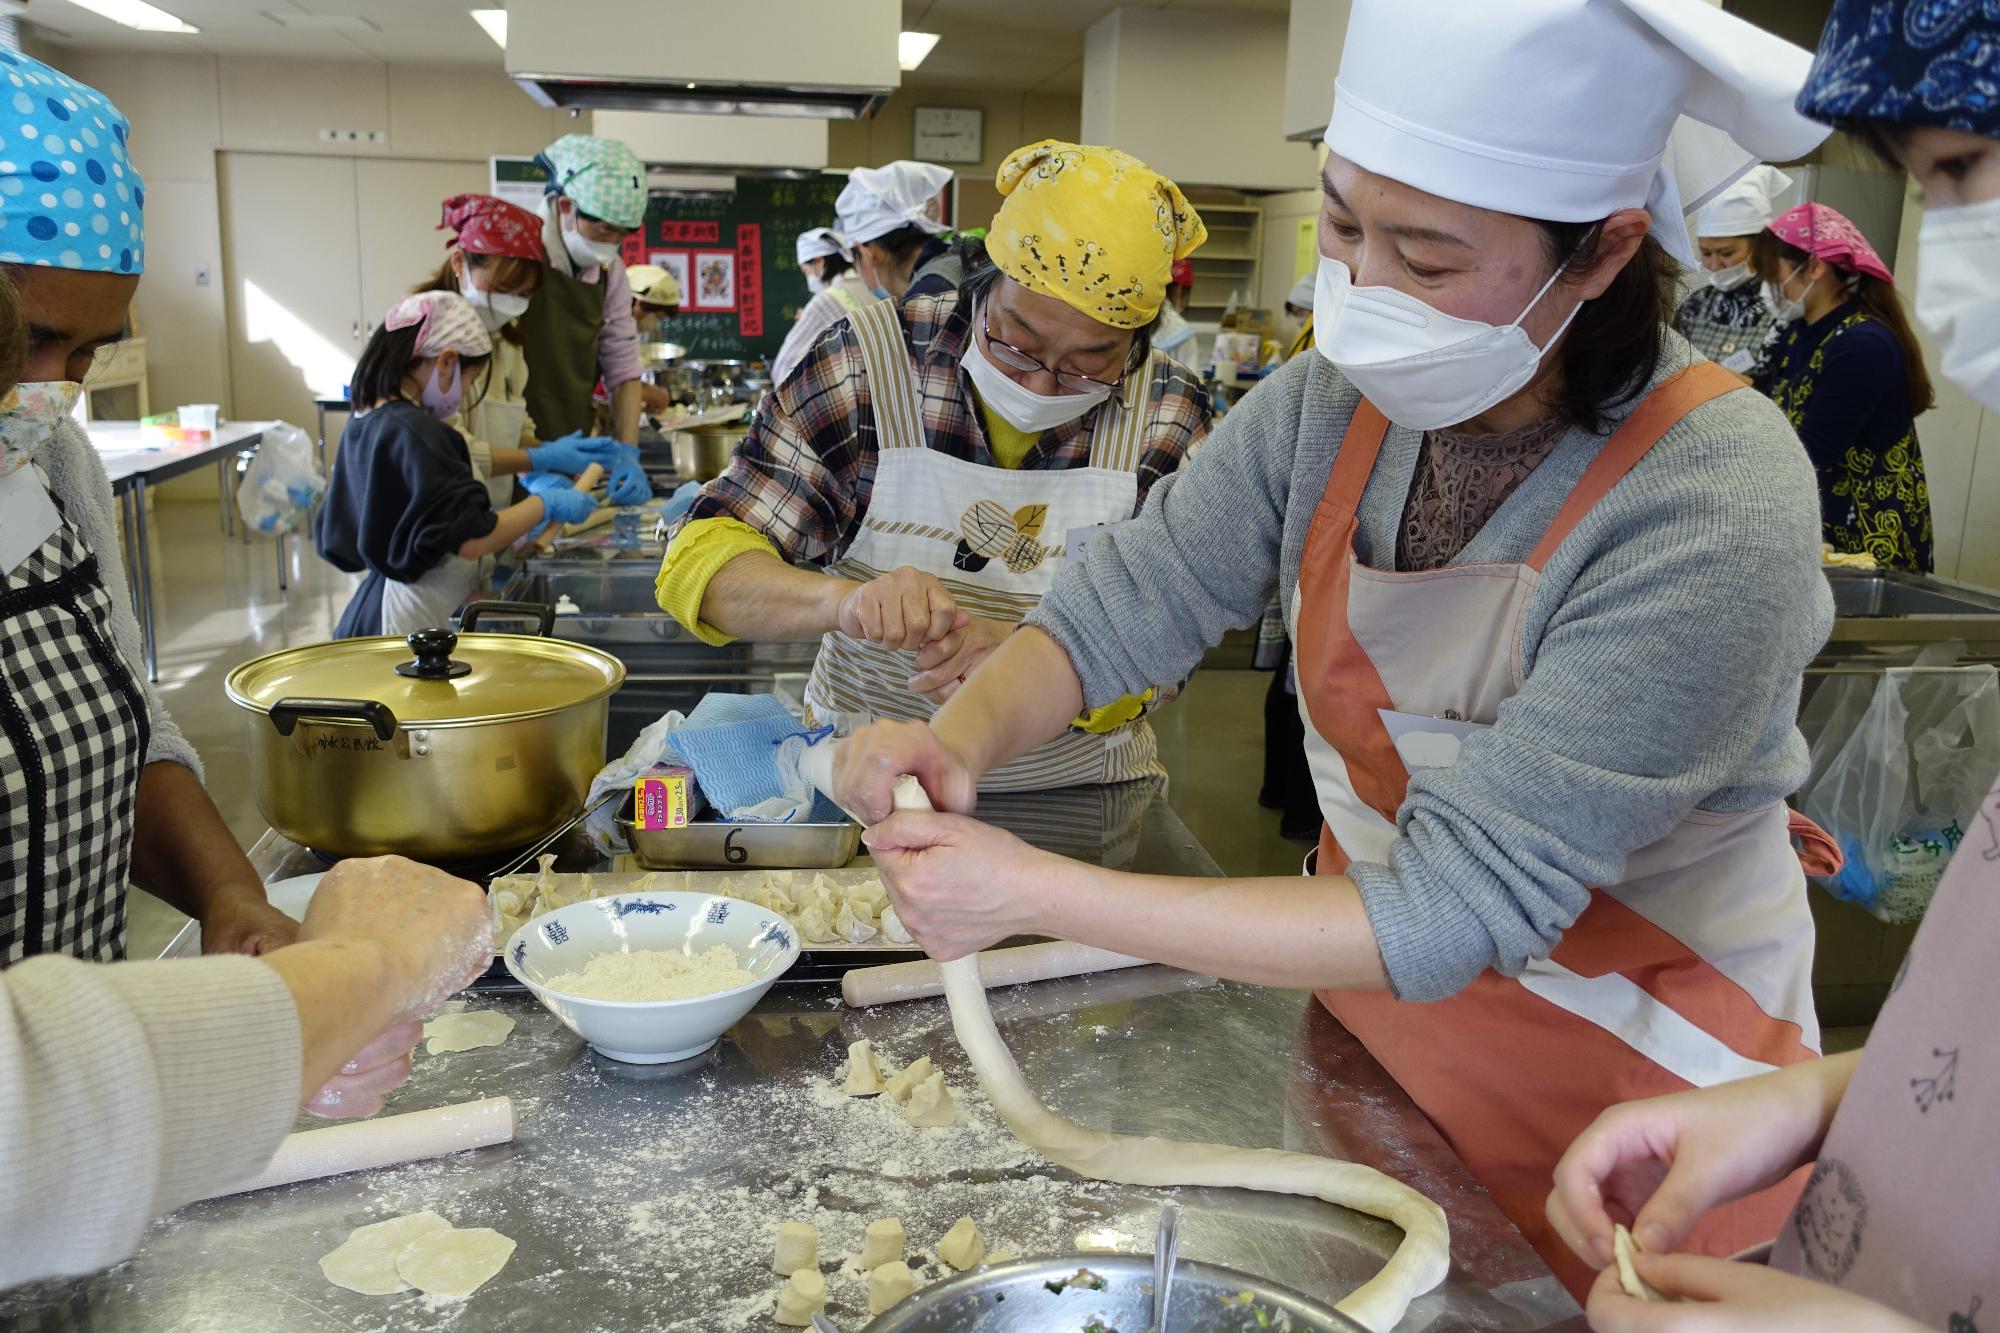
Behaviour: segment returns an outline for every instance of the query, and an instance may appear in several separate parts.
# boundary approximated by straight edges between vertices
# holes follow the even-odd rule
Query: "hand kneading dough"
[[[871,1272],[882,1265],[902,1260],[906,1243],[906,1231],[900,1220],[892,1217],[871,1222],[867,1228],[862,1252],[857,1266],[864,1271]]]
[[[817,1230],[809,1223],[787,1222],[780,1225],[774,1250],[773,1270],[780,1275],[789,1275],[799,1270],[814,1268],[817,1262]]]
[[[878,1062],[869,1040],[863,1039],[849,1046],[848,1069],[843,1089],[848,1096],[873,1096],[883,1092],[885,1086]]]
[[[942,1071],[933,1073],[913,1090],[905,1109],[906,1122],[917,1127],[945,1127],[957,1122],[957,1106],[943,1082]]]
[[[972,1219],[966,1215],[956,1223],[937,1244],[938,1258],[956,1270],[964,1271],[978,1265],[985,1255],[986,1246]]]
[[[1614,1256],[1621,1286],[1627,1296],[1641,1301],[1658,1302],[1669,1299],[1645,1282],[1636,1270],[1635,1259],[1639,1249],[1629,1230],[1623,1224],[1614,1224]]]
[[[335,1285],[366,1295],[385,1295],[406,1291],[409,1285],[396,1275],[397,1255],[414,1240],[430,1232],[450,1229],[450,1222],[431,1210],[422,1211],[355,1228],[344,1243],[318,1261],[326,1278]]]
[[[868,1307],[870,1315],[879,1315],[912,1292],[915,1284],[912,1272],[904,1262],[898,1260],[885,1263],[869,1271],[867,1285]]]
[[[921,1057],[888,1080],[885,1091],[895,1101],[907,1101],[919,1085],[931,1076],[934,1068],[929,1057]]]
[[[513,1017],[491,1010],[445,1013],[424,1025],[427,1053],[432,1055],[456,1052],[497,1045],[509,1035],[516,1025]]]
[[[1403,1229],[1403,1238],[1382,1271],[1338,1303],[1337,1310],[1377,1333],[1384,1333],[1400,1322],[1411,1300],[1438,1285],[1449,1269],[1448,1225],[1439,1205],[1398,1180],[1358,1164],[1293,1152],[1183,1143],[1098,1132],[1051,1112],[1037,1099],[996,1031],[975,954],[940,965],[954,1031],[996,1113],[1022,1141],[1048,1159],[1087,1178],[1147,1186],[1205,1186],[1243,1188],[1310,1196],[1382,1218]],[[893,802],[895,809],[932,809],[917,779],[905,776],[896,782]]]
[[[458,1300],[469,1296],[504,1268],[515,1248],[515,1241],[490,1228],[434,1230],[411,1242],[397,1258],[397,1273],[402,1279],[432,1297]]]
[[[827,1298],[827,1289],[824,1277],[814,1268],[807,1267],[794,1271],[777,1298],[775,1318],[779,1324],[796,1327],[805,1327],[811,1325],[813,1313],[823,1311]]]

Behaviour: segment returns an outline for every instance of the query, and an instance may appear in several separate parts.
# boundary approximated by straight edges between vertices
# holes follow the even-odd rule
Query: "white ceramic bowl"
[[[506,966],[561,1021],[602,1054],[626,1063],[653,1064],[690,1059],[714,1045],[797,960],[802,949],[796,931],[776,915],[743,900],[691,892],[636,892],[572,904],[534,919],[514,932],[504,951]],[[610,1001],[575,996],[548,988],[548,979],[579,971],[597,954],[654,950],[698,953],[719,944],[732,948],[753,980],[725,991],[682,999],[654,1001]]]

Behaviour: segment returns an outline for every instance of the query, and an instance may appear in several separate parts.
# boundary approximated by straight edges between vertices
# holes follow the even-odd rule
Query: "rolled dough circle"
[[[404,1248],[396,1260],[397,1275],[429,1296],[447,1299],[464,1299],[501,1271],[515,1249],[515,1242],[493,1228],[434,1230],[419,1237]]]

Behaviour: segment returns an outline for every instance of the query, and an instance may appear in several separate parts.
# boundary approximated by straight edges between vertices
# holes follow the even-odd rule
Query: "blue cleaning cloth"
[[[806,728],[772,695],[743,695],[712,692],[704,697],[682,726],[669,733],[666,746],[694,772],[696,781],[712,806],[725,815],[784,795],[776,767],[777,746],[788,736],[808,734]],[[823,794],[817,796],[812,813],[813,822],[840,822],[846,818]]]

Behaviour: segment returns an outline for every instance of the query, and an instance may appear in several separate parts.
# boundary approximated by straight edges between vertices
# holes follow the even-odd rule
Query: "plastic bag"
[[[302,428],[278,421],[264,430],[256,451],[245,468],[236,496],[239,510],[251,530],[274,535],[299,531],[306,526],[310,511],[325,489],[325,482],[315,462],[311,440]]]
[[[1992,666],[1893,668],[1882,673],[1833,676],[1824,682],[1801,714],[1800,727],[1813,739],[1811,773],[1796,802],[1799,810],[1833,835],[1847,859],[1841,874],[1816,881],[1836,896],[1857,903],[1885,922],[1906,923],[1920,919],[1952,854],[2000,770],[2000,674]]]

